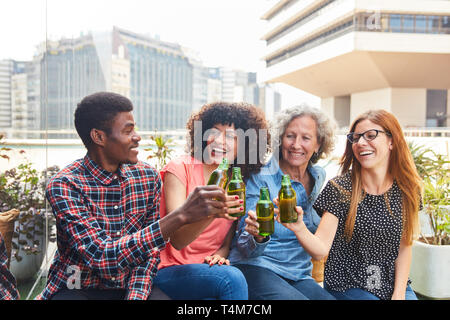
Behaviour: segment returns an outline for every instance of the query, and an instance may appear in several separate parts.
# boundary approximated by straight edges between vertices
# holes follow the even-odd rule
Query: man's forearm
[[[186,220],[183,215],[178,211],[181,209],[177,209],[172,212],[172,213],[165,216],[159,220],[160,228],[161,233],[165,241],[169,241],[168,240],[174,233],[177,230],[181,227],[186,224]]]

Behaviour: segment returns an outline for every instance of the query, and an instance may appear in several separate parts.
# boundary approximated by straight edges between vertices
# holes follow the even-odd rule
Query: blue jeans
[[[324,288],[338,300],[381,300],[371,293],[363,289],[359,288],[352,288],[342,292],[331,290],[324,282]],[[408,285],[406,289],[405,296],[405,300],[418,300],[417,296],[409,285]]]
[[[225,265],[214,265],[210,267],[208,264],[186,264],[167,267],[159,270],[154,280],[154,284],[158,286],[161,290],[171,298],[178,300],[182,299],[187,300],[209,300],[213,299],[222,300],[248,300],[248,290],[245,278],[241,272],[236,267]]]
[[[286,279],[266,268],[251,265],[239,264],[235,266],[240,269],[246,278],[249,290],[249,299],[252,300],[335,300],[335,298],[326,291],[312,279],[308,279],[296,281]]]

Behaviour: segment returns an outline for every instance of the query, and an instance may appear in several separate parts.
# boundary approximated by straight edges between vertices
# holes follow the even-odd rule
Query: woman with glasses
[[[344,154],[341,160],[341,175],[330,180],[316,200],[314,207],[322,217],[319,227],[313,235],[301,221],[285,225],[294,231],[300,243],[314,258],[319,259],[328,254],[325,270],[324,287],[338,299],[417,299],[409,284],[408,278],[411,260],[411,249],[413,238],[417,235],[418,213],[421,206],[421,182],[398,120],[390,113],[384,110],[374,110],[360,115],[352,124]],[[298,214],[303,214],[302,208],[297,207]]]
[[[243,178],[248,178],[250,174],[258,172],[263,164],[268,146],[267,124],[262,110],[250,104],[239,103],[216,102],[205,105],[190,117],[187,123],[188,136],[187,153],[169,162],[160,172],[164,184],[160,205],[160,213],[162,217],[169,214],[183,204],[187,197],[197,186],[206,185],[211,174],[226,157],[231,167],[240,167]],[[247,282],[241,272],[230,264],[228,257],[231,242],[235,229],[235,219],[228,214],[243,212],[244,200],[229,196],[226,203],[227,214],[219,218],[211,217],[183,227],[175,232],[166,248],[161,253],[161,261],[154,283],[172,299],[193,299],[244,300],[248,298]],[[259,141],[251,141],[252,137]],[[229,176],[232,170],[228,168]]]

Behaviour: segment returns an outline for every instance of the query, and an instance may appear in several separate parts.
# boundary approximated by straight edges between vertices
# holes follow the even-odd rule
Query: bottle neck
[[[269,195],[268,190],[261,190],[260,193],[260,200],[263,201],[269,201],[270,199]]]
[[[226,163],[221,163],[218,168],[219,170],[223,170],[224,171],[228,169],[228,164]]]
[[[241,181],[242,179],[240,174],[238,173],[234,173],[233,171],[232,180],[236,180]]]
[[[291,182],[289,177],[287,176],[283,176],[281,184],[281,186],[288,187],[292,186],[291,185]]]

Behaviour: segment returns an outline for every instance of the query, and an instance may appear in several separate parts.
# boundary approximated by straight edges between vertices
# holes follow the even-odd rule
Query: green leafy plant
[[[155,143],[156,151],[151,148],[143,149],[146,151],[153,151],[146,159],[151,159],[156,158],[156,169],[160,171],[171,158],[171,154],[174,150],[172,149],[172,145],[170,145],[174,140],[170,138],[165,138],[161,135],[155,135],[150,135],[150,139]]]
[[[422,235],[422,240],[427,243],[435,245],[450,245],[450,161],[447,160],[447,156],[437,153],[432,149],[410,143],[409,146],[419,174],[422,177],[424,185],[424,193],[423,197],[424,203],[424,211],[428,218],[433,232],[432,236],[428,238]]]
[[[46,230],[50,236],[49,241],[55,241],[55,235],[51,231],[54,224],[54,218],[50,211],[46,209],[45,204],[44,191],[46,183],[46,177],[58,171],[59,167],[52,167],[45,170],[39,174],[29,161],[21,164],[17,167],[6,171],[0,174],[0,211],[7,211],[15,208],[20,211],[17,223],[14,230],[12,245],[12,257],[19,263],[23,258],[23,254],[36,254],[40,253],[41,240]]]

